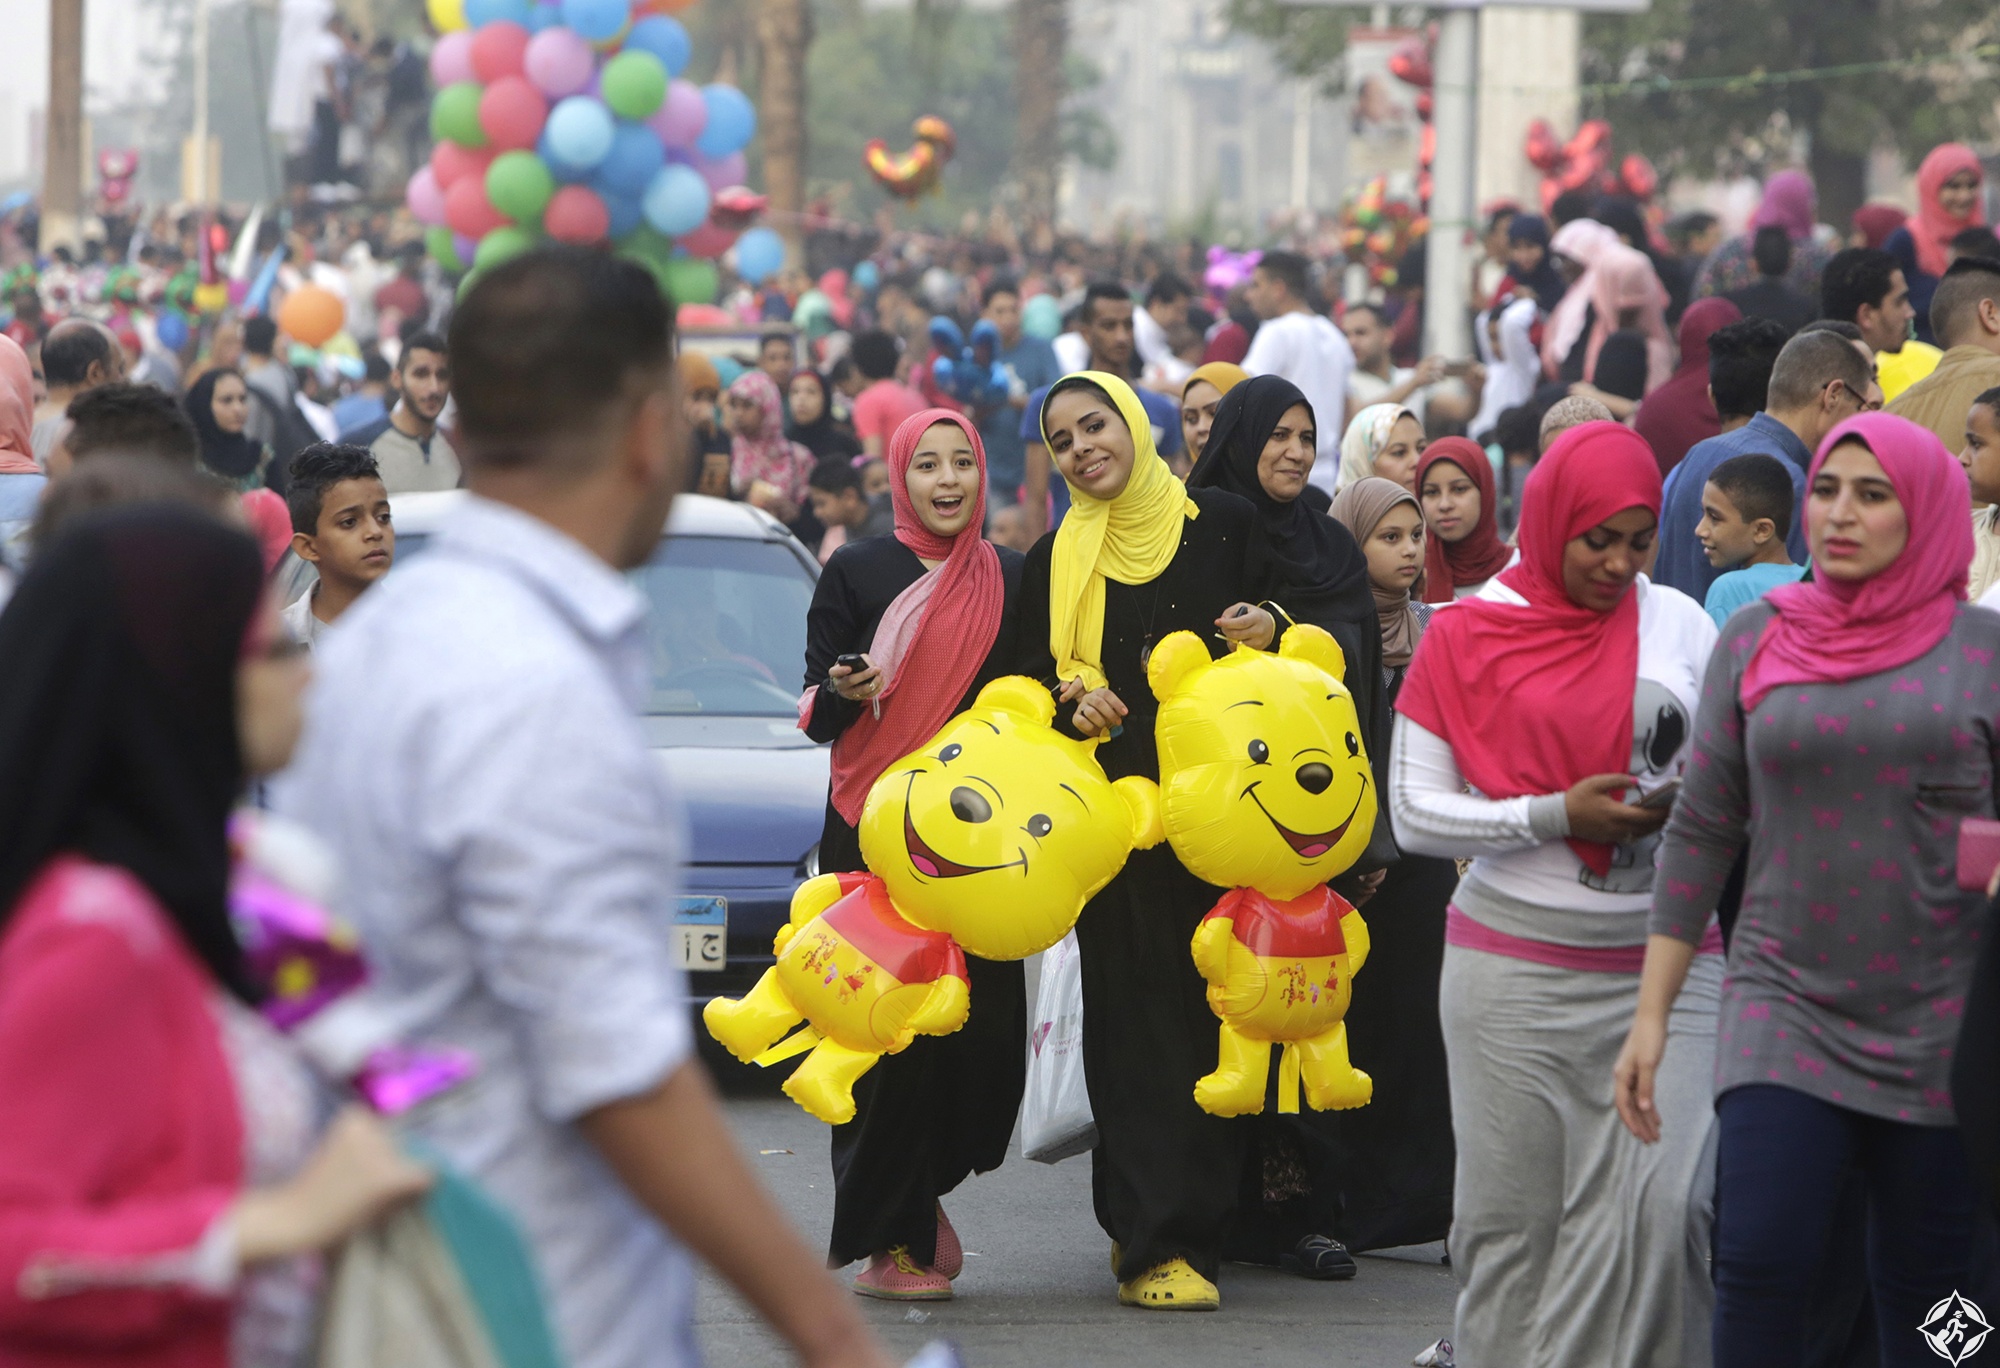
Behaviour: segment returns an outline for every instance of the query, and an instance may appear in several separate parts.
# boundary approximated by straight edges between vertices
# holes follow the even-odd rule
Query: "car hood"
[[[830,760],[826,748],[810,744],[783,748],[663,747],[654,750],[686,812],[692,844],[686,858],[694,864],[795,864],[819,839],[824,826]]]

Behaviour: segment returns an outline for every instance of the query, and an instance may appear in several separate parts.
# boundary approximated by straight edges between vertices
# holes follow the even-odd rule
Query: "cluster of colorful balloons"
[[[428,0],[430,18],[443,35],[431,54],[433,156],[407,184],[408,208],[427,227],[427,247],[446,269],[477,274],[547,239],[607,245],[649,267],[679,303],[709,303],[719,287],[714,259],[738,244],[741,222],[714,210],[746,181],[744,151],[756,131],[755,109],[741,91],[724,83],[699,86],[680,78],[692,55],[687,31],[673,15],[692,0]],[[782,264],[782,244],[777,259],[749,252],[767,272]]]

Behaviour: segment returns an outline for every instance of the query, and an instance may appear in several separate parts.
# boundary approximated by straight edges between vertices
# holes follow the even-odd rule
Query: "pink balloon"
[[[440,140],[434,146],[429,165],[439,186],[446,191],[463,176],[476,175],[482,179],[488,166],[497,155],[497,149],[468,149],[446,140]]]
[[[479,100],[479,121],[492,146],[501,150],[531,149],[535,147],[548,113],[547,100],[524,76],[506,76],[490,84]]]
[[[409,179],[406,190],[406,202],[414,217],[428,227],[446,223],[446,202],[444,190],[440,186],[431,167],[427,165],[418,169]]]
[[[543,227],[550,237],[561,241],[579,244],[590,244],[605,240],[609,227],[609,213],[601,197],[583,185],[567,185],[558,190],[550,201],[543,215]]]
[[[580,93],[589,86],[595,68],[594,54],[589,44],[572,30],[555,26],[535,35],[527,44],[523,66],[527,78],[552,100]]]
[[[520,75],[529,38],[528,30],[520,24],[506,20],[499,20],[482,26],[473,36],[471,48],[471,61],[477,80],[489,84],[506,77]]]
[[[660,137],[663,144],[670,149],[691,147],[701,134],[706,124],[707,108],[699,87],[688,81],[676,80],[670,82],[666,96],[658,110],[646,120],[647,125]]]
[[[444,35],[433,48],[429,62],[429,70],[437,87],[476,80],[472,59],[473,34],[465,29]]]
[[[733,230],[722,228],[709,221],[677,239],[676,244],[695,257],[712,259],[721,255],[733,246],[739,234]]]
[[[713,192],[746,184],[747,164],[742,152],[738,151],[721,158],[712,160],[703,158],[699,164],[699,169]]]
[[[504,225],[508,221],[490,203],[483,183],[479,178],[467,176],[459,180],[446,193],[446,221],[455,232],[475,240],[493,229]]]

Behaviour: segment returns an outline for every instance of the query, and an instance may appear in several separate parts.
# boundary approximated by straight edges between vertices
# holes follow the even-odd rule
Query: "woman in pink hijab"
[[[1817,191],[1811,177],[1801,170],[1775,172],[1765,183],[1763,197],[1743,234],[1725,240],[1709,257],[1696,277],[1694,297],[1725,295],[1756,283],[1760,277],[1751,250],[1758,229],[1774,226],[1783,227],[1793,242],[1792,262],[1785,276],[1786,284],[1809,299],[1818,299],[1820,276],[1833,252],[1817,238]]]
[[[32,369],[24,350],[10,338],[0,335],[0,564],[14,561],[25,531],[31,525],[47,479],[32,456],[31,441],[34,403]]]
[[[1604,254],[1623,246],[1614,230],[1594,220],[1578,219],[1564,225],[1551,239],[1549,250],[1569,285],[1544,326],[1542,357],[1545,375],[1550,379],[1560,378],[1571,355],[1586,339],[1595,286],[1593,267]],[[1575,367],[1579,379],[1584,358],[1577,357]]]
[[[1632,400],[1650,393],[1668,379],[1673,370],[1673,343],[1664,317],[1669,295],[1643,252],[1620,245],[1604,250],[1591,271],[1592,329],[1586,344],[1584,379],[1600,388],[1599,361],[1606,343],[1617,333],[1632,333],[1643,343],[1645,358],[1643,390],[1641,396],[1621,396]]]
[[[1673,1132],[1653,1097],[1677,994],[1741,854],[1748,872],[1727,950],[1715,1071],[1716,1183],[1714,1362],[1717,1368],[1798,1364],[1815,1274],[1826,1257],[1843,1173],[1857,1170],[1868,1192],[1867,1265],[1880,1327],[1908,1338],[1938,1298],[1980,1276],[1983,1209],[1960,1129],[1960,1112],[1992,1116],[1992,1081],[1955,1094],[1953,1052],[1979,1035],[1967,1000],[1982,947],[2000,927],[1983,888],[1963,889],[1955,877],[1960,821],[1995,816],[2000,697],[1991,666],[2000,656],[2000,615],[1964,603],[1971,548],[1966,478],[1934,434],[1894,415],[1867,412],[1835,426],[1818,448],[1803,509],[1813,578],[1778,588],[1729,619],[1707,668],[1686,779],[1661,843],[1635,1020],[1615,1068],[1615,1103],[1628,1129],[1649,1144]],[[1913,1340],[1893,1355],[1885,1338],[1884,1364],[1928,1360]]]
[[[804,694],[799,703],[800,728],[815,742],[832,743],[830,795],[816,863],[825,874],[864,870],[856,828],[868,790],[889,766],[928,740],[991,679],[1014,672],[1022,555],[984,540],[986,457],[980,437],[968,417],[932,408],[906,419],[892,435],[886,452],[896,530],[844,544],[827,561],[808,612]],[[904,1051],[884,1058],[855,1086],[856,1117],[832,1130],[834,1208],[829,1255],[832,1267],[868,1259],[853,1288],[863,1296],[905,1300],[948,1300],[963,1254],[939,1199],[970,1174],[996,1168],[1005,1154],[1025,1080],[1026,982],[1021,963],[968,960],[972,1011],[966,1025],[953,1035],[920,1037]],[[860,668],[840,663],[858,655]]]
[[[1946,143],[1931,150],[1920,165],[1916,179],[1917,211],[1882,245],[1902,266],[1910,291],[1910,302],[1917,312],[1916,326],[1919,339],[1937,345],[1928,317],[1931,297],[1952,258],[1950,240],[1967,228],[1986,225],[1982,165],[1975,151],[1961,143]]]

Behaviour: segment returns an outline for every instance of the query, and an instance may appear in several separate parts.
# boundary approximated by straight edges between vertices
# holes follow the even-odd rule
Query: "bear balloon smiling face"
[[[972,955],[995,960],[1017,960],[1052,946],[1072,928],[1086,902],[1116,875],[1133,849],[1151,847],[1161,839],[1158,790],[1145,778],[1106,779],[1094,756],[1094,745],[1070,739],[1051,727],[1055,706],[1047,689],[1024,677],[1006,677],[982,688],[974,707],[953,718],[929,744],[890,767],[870,790],[859,825],[861,851],[870,871],[882,880],[901,915],[919,926],[948,934]]]
[[[1293,898],[1347,870],[1365,851],[1376,819],[1378,800],[1353,698],[1339,681],[1345,660],[1331,635],[1313,626],[1293,626],[1274,655],[1240,646],[1220,660],[1211,660],[1207,647],[1194,633],[1176,632],[1159,643],[1148,664],[1149,683],[1161,704],[1156,728],[1167,838],[1188,870],[1221,887],[1250,887],[1280,901]]]

